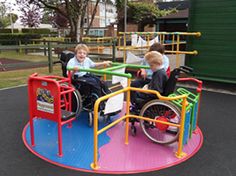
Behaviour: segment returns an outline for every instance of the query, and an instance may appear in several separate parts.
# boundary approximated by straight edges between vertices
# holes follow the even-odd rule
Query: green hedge
[[[23,44],[29,44],[34,43],[30,40],[35,39],[40,39],[41,37],[41,35],[39,34],[27,34],[17,33],[15,34],[0,34],[0,45],[19,45],[20,43]]]
[[[22,28],[22,31],[21,29],[22,33],[40,34],[50,34],[51,33],[50,29],[46,28],[42,28],[38,29],[34,28]]]
[[[3,29],[0,29],[0,33],[2,34],[3,33],[12,33],[12,29],[8,29],[7,28]],[[13,29],[13,33],[19,33],[19,30],[17,29]]]

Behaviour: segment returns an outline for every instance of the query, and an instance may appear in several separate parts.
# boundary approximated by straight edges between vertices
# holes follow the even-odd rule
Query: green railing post
[[[112,58],[113,62],[116,62],[116,40],[117,39],[113,38],[112,43]]]
[[[19,39],[18,42],[19,50],[18,50],[21,55],[22,52],[21,46],[22,44],[21,39]]]
[[[28,50],[26,46],[25,51],[26,56],[28,54]],[[25,46],[29,45],[28,44],[28,40],[25,40]]]
[[[44,51],[44,56],[46,56],[47,55],[46,50],[46,43],[45,39],[43,39]]]
[[[52,50],[51,43],[52,42],[48,41],[48,59],[49,73],[52,73],[53,71],[53,67],[52,54]]]

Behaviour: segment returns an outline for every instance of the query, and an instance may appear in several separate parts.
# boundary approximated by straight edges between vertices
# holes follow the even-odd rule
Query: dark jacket
[[[160,69],[154,72],[152,76],[152,78],[149,84],[148,85],[148,89],[155,90],[159,92],[161,94],[165,93],[164,92],[164,89],[168,79],[168,77],[165,70],[164,69],[163,67],[162,69]]]

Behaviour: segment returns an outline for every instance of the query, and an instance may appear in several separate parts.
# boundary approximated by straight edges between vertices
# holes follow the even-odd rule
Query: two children
[[[139,78],[133,81],[132,80],[131,87],[143,88],[142,87],[146,84],[147,84],[151,81],[153,72],[152,71],[151,69],[140,69],[139,74]],[[164,69],[167,73],[168,77],[170,73],[169,66],[169,60],[167,56],[165,54],[164,56],[165,49],[164,45],[163,45],[160,43],[154,43],[154,44],[150,46],[149,51],[156,51],[163,55],[163,65]],[[148,65],[147,61],[144,59],[142,64],[144,65]]]
[[[150,89],[158,91],[161,95],[164,91],[164,88],[166,83],[168,79],[168,77],[164,68],[163,63],[163,55],[160,53],[156,51],[150,51],[144,56],[145,60],[148,64],[149,65],[152,72],[152,74],[151,79],[148,80],[143,87],[145,89]],[[84,44],[80,44],[76,46],[75,51],[75,56],[68,62],[67,67],[73,68],[77,67],[80,68],[91,68],[101,66],[108,66],[113,62],[109,61],[97,62],[96,63],[91,60],[91,59],[87,57],[87,55],[89,51],[88,47]],[[102,83],[99,77],[90,74],[85,72],[75,72],[74,75],[77,78],[83,78],[89,84],[94,86],[95,91],[99,95],[101,95],[101,87],[103,87]],[[143,99],[147,100],[153,97],[155,95],[141,93],[139,92],[134,92],[134,95],[132,92],[131,101],[132,103],[136,103],[136,99]]]
[[[158,91],[160,94],[164,93],[164,89],[168,79],[168,77],[164,68],[163,63],[163,55],[160,53],[156,51],[149,51],[145,56],[145,61],[149,64],[150,68],[153,73],[149,83],[144,85],[143,88],[144,89],[149,89]],[[140,99],[145,101],[156,97],[155,95],[142,93],[138,92],[134,92],[131,97],[131,100],[132,104],[139,104],[140,100]]]

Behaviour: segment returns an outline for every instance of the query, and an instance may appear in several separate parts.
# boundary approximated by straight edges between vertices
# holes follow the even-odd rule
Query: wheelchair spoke
[[[175,124],[179,124],[180,120],[180,113],[179,109],[169,102],[157,100],[152,101],[145,104],[141,111],[140,116],[148,117],[149,118],[167,122],[170,122]],[[141,120],[140,123],[142,129],[144,133],[148,138],[157,143],[164,144],[168,144],[176,141],[178,137],[178,133],[179,131],[177,127],[174,127],[170,125],[164,124],[160,122],[158,122],[158,123]]]

